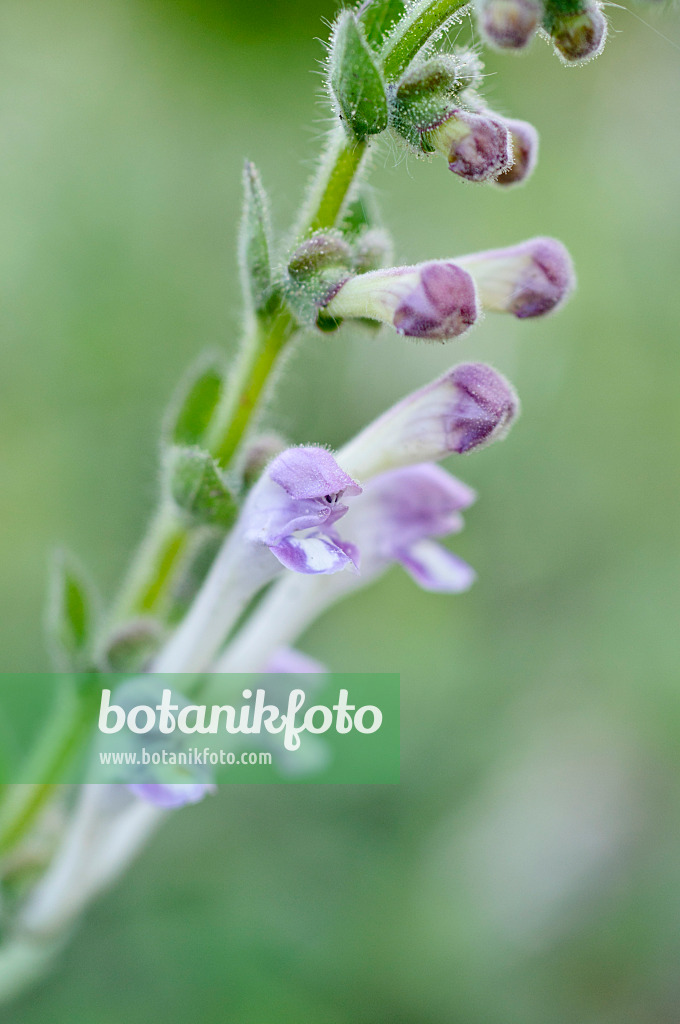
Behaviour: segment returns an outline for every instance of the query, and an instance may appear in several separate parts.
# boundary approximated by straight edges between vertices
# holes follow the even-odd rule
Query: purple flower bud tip
[[[449,168],[452,172],[468,181],[479,182],[493,179],[509,167],[512,159],[511,139],[507,128],[498,118],[458,110],[456,120],[468,129],[452,139],[448,155]]]
[[[527,46],[535,34],[543,14],[542,5],[535,0],[488,0],[482,7],[480,18],[480,27],[488,42],[499,49],[521,50]]]
[[[496,180],[496,184],[503,186],[509,186],[521,183],[527,180],[533,172],[537,163],[539,142],[537,130],[527,121],[505,119],[505,123],[512,137],[513,163],[507,170],[500,174]]]
[[[453,451],[462,454],[505,437],[519,412],[519,400],[513,388],[505,378],[489,366],[478,363],[460,364],[452,370],[449,378],[456,388],[459,396],[451,415],[448,431]]]
[[[564,62],[569,64],[585,62],[599,55],[604,46],[607,34],[607,21],[598,3],[589,3],[582,12],[562,15],[549,29],[557,53]]]
[[[422,266],[416,287],[401,300],[394,313],[393,323],[396,330],[406,336],[432,340],[444,340],[461,334],[474,323],[478,315],[477,296],[474,282],[470,274],[453,263],[433,262]]]
[[[524,274],[520,276],[511,301],[510,311],[518,318],[524,319],[543,315],[554,310],[564,302],[575,286],[575,276],[571,259],[564,245],[555,239],[539,237],[528,241],[517,247],[519,251],[524,250],[529,257]]]

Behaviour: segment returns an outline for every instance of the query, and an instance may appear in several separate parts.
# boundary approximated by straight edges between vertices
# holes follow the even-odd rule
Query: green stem
[[[47,727],[38,745],[29,758],[22,771],[25,781],[9,787],[0,816],[0,856],[9,850],[21,839],[51,795],[55,785],[62,782],[66,772],[90,731],[95,720],[95,708],[96,686],[88,687],[86,692],[77,692],[70,684],[58,691],[56,708],[50,713]]]
[[[398,23],[394,31],[387,39],[382,54],[384,75],[389,81],[401,75],[429,41],[469,4],[466,0],[416,0]]]

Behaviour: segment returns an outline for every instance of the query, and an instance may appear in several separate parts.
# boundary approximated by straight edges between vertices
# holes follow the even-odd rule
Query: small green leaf
[[[224,373],[218,360],[202,358],[197,366],[190,370],[184,382],[167,418],[164,433],[167,440],[170,444],[189,446],[201,443],[204,439],[213,415],[222,395],[224,384]]]
[[[208,452],[195,447],[175,447],[170,450],[168,461],[168,476],[170,493],[177,506],[198,524],[215,526],[225,530],[232,526],[238,514],[238,505],[233,495],[225,484],[216,462]]]
[[[363,36],[354,14],[350,11],[344,11],[336,23],[333,35],[330,62],[330,87],[337,104],[338,111],[346,129],[351,136],[360,141],[371,135],[381,133],[388,125],[388,109],[384,83],[376,60]]]
[[[389,31],[405,11],[405,0],[366,0],[361,5],[357,13],[360,22],[363,28],[367,42],[376,49],[380,49]]]
[[[60,671],[81,671],[88,667],[95,627],[95,611],[96,601],[90,584],[81,568],[73,557],[65,551],[57,551],[52,562],[46,619],[46,628],[48,641],[55,664]]]
[[[239,241],[239,257],[242,270],[246,300],[257,315],[269,312],[276,306],[277,300],[275,281],[270,259],[270,236],[269,203],[258,172],[253,162],[245,161],[243,177],[244,196]]]

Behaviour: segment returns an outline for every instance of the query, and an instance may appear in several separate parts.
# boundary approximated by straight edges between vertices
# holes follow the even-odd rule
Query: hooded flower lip
[[[507,248],[486,251],[458,258],[458,262],[470,272],[475,279],[483,306],[492,311],[511,313],[519,319],[541,316],[554,310],[564,303],[575,286],[575,276],[571,259],[564,245],[554,238],[538,237]]]
[[[399,333],[407,337],[441,341],[462,335],[476,320],[479,312],[474,281],[466,271],[452,261],[430,261],[422,264],[370,272],[350,279],[327,306],[325,312],[334,317],[368,318],[390,324]]]
[[[283,566],[296,572],[311,574],[336,572],[356,564],[356,553],[351,545],[343,542],[332,527],[346,514],[348,507],[341,499],[345,496],[352,497],[361,493],[361,487],[339,467],[332,454],[323,448],[310,446],[287,449],[273,461],[253,490],[243,512],[245,540],[265,545]]]

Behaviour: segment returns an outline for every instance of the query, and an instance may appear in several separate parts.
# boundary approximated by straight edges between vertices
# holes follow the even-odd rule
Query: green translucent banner
[[[314,783],[391,784],[399,782],[399,676],[394,674],[179,675],[25,674],[0,674],[0,785],[23,783],[41,785],[63,782],[171,785],[181,783]]]

